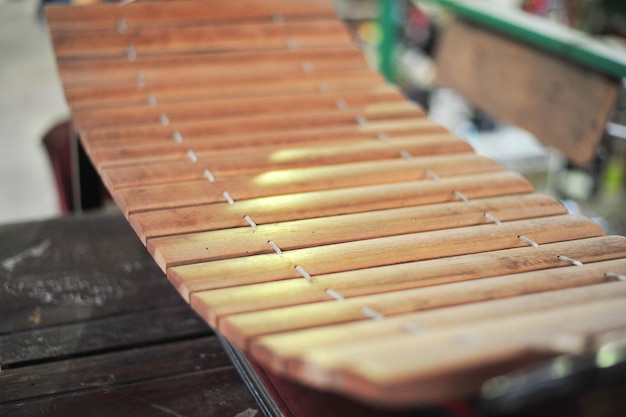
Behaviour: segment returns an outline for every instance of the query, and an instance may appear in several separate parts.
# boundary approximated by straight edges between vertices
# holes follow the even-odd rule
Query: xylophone
[[[83,146],[116,203],[178,292],[207,323],[266,369],[317,389],[333,391],[379,406],[403,407],[469,398],[487,381],[492,393],[505,388],[498,375],[565,354],[594,354],[601,368],[617,364],[626,331],[626,237],[604,235],[603,230],[588,218],[572,215],[554,198],[536,193],[528,180],[475,153],[470,146],[427,118],[424,112],[370,68],[328,0],[182,0],[105,4],[80,7],[50,6],[46,11],[63,87]]]

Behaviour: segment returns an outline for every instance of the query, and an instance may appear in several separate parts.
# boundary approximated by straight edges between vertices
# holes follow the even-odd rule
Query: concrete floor
[[[37,18],[38,2],[33,0],[0,0],[0,223],[5,223],[44,218],[59,215],[58,203],[50,167],[41,138],[55,123],[67,117],[68,111],[57,74],[46,27]]]

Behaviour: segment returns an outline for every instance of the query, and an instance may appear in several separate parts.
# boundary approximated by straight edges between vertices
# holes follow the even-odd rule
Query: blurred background
[[[522,126],[497,118],[478,105],[472,97],[467,97],[439,82],[436,56],[441,35],[454,19],[437,1],[392,0],[393,8],[385,8],[385,0],[334,0],[339,14],[347,21],[374,68],[383,67],[385,74],[402,88],[408,96],[427,109],[431,117],[471,144],[477,152],[491,157],[507,168],[526,175],[539,191],[551,194],[563,201],[571,211],[589,215],[610,233],[626,234],[626,103],[624,82],[612,75],[617,93],[592,158],[583,163],[573,161],[559,150],[546,144],[545,138],[538,138]],[[69,117],[57,75],[40,2],[35,0],[0,0],[0,224],[63,215],[52,171],[51,164],[42,139],[56,125]],[[592,36],[594,41],[626,57],[626,2],[619,0],[473,0],[491,11],[535,16],[549,25],[572,29]],[[393,36],[392,45],[386,44],[390,32]],[[507,88],[503,85],[501,95],[508,95]],[[515,100],[516,96],[506,96],[506,100]],[[383,20],[383,13],[393,14]]]
[[[40,6],[38,0],[0,0],[0,223],[5,223],[56,216],[60,211],[51,168],[41,138],[52,126],[68,117],[68,111],[58,78],[46,27],[42,23],[38,13]]]

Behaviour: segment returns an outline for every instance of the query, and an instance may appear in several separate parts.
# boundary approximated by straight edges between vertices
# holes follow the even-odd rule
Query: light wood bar
[[[424,155],[436,161],[439,154],[460,158],[465,154],[473,152],[466,142],[445,133],[429,135],[415,135],[411,137],[400,137],[389,141],[374,140],[368,135],[343,137],[335,135],[330,141],[332,145],[320,146],[327,141],[321,140],[290,143],[288,148],[283,143],[276,146],[257,146],[249,153],[239,148],[211,149],[209,141],[186,143],[163,148],[167,152],[162,152],[151,147],[147,149],[137,149],[137,153],[133,155],[126,154],[127,162],[122,158],[116,162],[123,166],[106,168],[107,163],[102,163],[103,168],[101,174],[104,182],[111,189],[119,189],[172,182],[199,180],[207,180],[207,169],[213,177],[222,179],[228,177],[255,174],[292,168],[366,161],[381,160],[398,157],[402,154],[409,155],[414,159],[420,159]],[[161,162],[157,159],[160,152],[165,160],[179,159],[179,162]],[[136,166],[138,160],[145,163]],[[296,133],[289,139],[295,139]],[[178,154],[171,158],[172,153]]]
[[[330,109],[335,109],[342,106],[365,110],[378,108],[382,110],[387,109],[400,110],[416,108],[409,103],[392,87],[388,87],[385,91],[369,92],[321,93],[294,96],[288,95],[284,96],[223,98],[219,100],[193,101],[171,104],[165,104],[134,106],[132,110],[115,108],[81,111],[75,113],[74,122],[79,129],[96,129],[100,127],[111,128],[138,125],[143,125],[160,122],[159,116],[164,113],[170,120],[181,121],[210,118],[214,119],[234,115],[250,115],[274,112],[288,113]]]
[[[603,285],[612,282],[605,275],[607,271],[626,273],[626,262],[622,259],[585,264],[582,268],[571,268],[566,276],[557,270],[544,270],[482,279],[478,281],[464,281],[432,287],[430,291],[447,295],[464,292],[482,291],[486,301],[481,302],[461,303],[453,306],[391,316],[385,320],[375,321],[362,320],[331,326],[318,327],[285,333],[274,334],[257,338],[251,342],[251,353],[263,363],[273,363],[272,368],[281,372],[286,372],[290,361],[297,358],[300,352],[310,348],[335,345],[345,342],[367,341],[409,331],[417,333],[468,322],[476,322],[496,316],[515,315],[586,301],[594,291],[600,297],[622,296],[624,285]],[[430,296],[429,291],[425,289],[422,296]]]
[[[123,143],[145,143],[172,142],[176,131],[184,138],[213,137],[224,135],[239,135],[254,131],[262,133],[272,133],[287,130],[312,128],[317,126],[336,127],[354,127],[367,132],[384,132],[388,130],[405,130],[409,128],[430,132],[442,130],[440,125],[423,117],[423,111],[409,107],[402,109],[388,109],[378,108],[341,110],[337,109],[300,112],[279,116],[271,114],[259,114],[244,116],[233,115],[217,119],[184,121],[169,120],[164,124],[158,117],[151,125],[114,128],[104,128],[92,129],[85,135],[90,144],[85,146],[89,149],[118,146]],[[359,123],[361,117],[367,123]]]
[[[347,188],[343,189],[291,194],[243,200],[231,205],[226,200],[222,203],[143,212],[130,215],[129,221],[141,239],[202,231],[244,226],[249,225],[243,218],[247,215],[252,216],[257,224],[362,212],[392,208],[439,203],[460,200],[454,192],[460,190],[467,198],[471,199],[529,193],[533,191],[532,186],[520,176],[509,173],[492,173],[472,176],[420,182],[419,188],[417,182],[408,182]]]
[[[192,182],[176,182],[160,185],[121,189],[115,193],[114,197],[119,206],[127,216],[131,213],[152,210],[224,202],[224,191],[237,201],[263,197],[326,190],[330,190],[371,185],[430,179],[428,175],[431,169],[439,178],[450,178],[459,176],[502,171],[501,167],[492,160],[469,153],[459,155],[436,157],[413,158],[409,160],[399,157],[394,159],[298,168],[281,170],[266,171],[250,177],[235,177],[219,180],[204,179]],[[405,150],[399,152],[411,152]]]
[[[514,362],[516,358],[532,356],[529,352],[540,348],[545,352],[550,346],[553,354],[583,352],[588,340],[593,334],[626,326],[626,315],[621,314],[626,303],[622,287],[622,296],[598,301],[592,300],[584,303],[511,317],[495,318],[470,326],[461,326],[422,335],[408,334],[371,341],[366,345],[362,344],[357,348],[351,344],[342,349],[323,349],[307,351],[301,358],[300,370],[292,372],[312,385],[328,385],[329,380],[335,381],[337,389],[350,386],[364,398],[370,397],[373,402],[413,404],[417,401],[430,402],[451,398],[460,399],[472,392],[471,386],[484,377],[480,369],[486,367],[491,373],[508,369],[506,363]],[[384,390],[369,381],[384,381]],[[528,335],[526,339],[519,336],[520,332]],[[388,353],[393,346],[394,356]],[[496,370],[488,368],[490,363]]]
[[[433,260],[341,273],[331,278],[333,285],[343,277],[353,275],[364,282],[371,276],[387,275],[390,281],[404,277],[422,282],[422,286],[436,285],[469,279],[474,276],[482,277],[548,268],[543,273],[563,275],[563,269],[547,272],[552,268],[573,267],[557,257],[565,253],[585,264],[595,262],[623,258],[625,239],[619,236],[611,241],[604,238],[543,245],[541,251],[531,248],[513,249],[468,255],[442,260]],[[362,312],[363,307],[369,307],[386,316],[471,302],[463,291],[459,299],[440,297],[435,304],[428,298],[421,297],[425,290],[418,287],[414,289],[354,297],[338,302],[326,294],[327,301],[238,314],[229,315],[218,320],[219,329],[239,346],[246,347],[252,339],[259,336],[353,321],[371,319]],[[203,293],[192,296],[192,305],[206,317],[210,316],[203,302]],[[498,268],[491,272],[483,268],[486,264]]]
[[[238,82],[242,80],[262,80],[267,77],[286,76],[298,76],[306,79],[309,75],[330,73],[338,71],[353,72],[365,72],[370,71],[360,50],[351,45],[326,48],[316,48],[293,50],[285,48],[263,51],[227,51],[220,53],[200,52],[191,54],[139,56],[130,62],[127,58],[68,59],[59,61],[59,74],[66,90],[70,93],[78,88],[85,90],[92,87],[96,93],[102,86],[117,86],[134,88],[140,91],[146,91],[152,88],[173,83],[189,82],[216,83]],[[248,65],[240,66],[245,61]]]
[[[380,75],[371,71],[337,71],[325,73],[315,72],[304,76],[297,74],[286,74],[277,77],[274,73],[261,77],[257,72],[255,78],[247,75],[238,78],[228,79],[206,80],[201,84],[184,80],[158,83],[153,82],[139,90],[136,84],[126,85],[109,85],[95,88],[91,85],[66,89],[66,98],[70,106],[78,112],[91,109],[117,108],[143,105],[152,102],[158,104],[183,103],[191,100],[265,96],[292,94],[309,94],[317,92],[384,91],[390,87],[381,82]]]
[[[50,31],[54,33],[68,31],[129,30],[149,26],[164,26],[196,24],[221,24],[224,20],[237,21],[290,19],[331,18],[335,16],[334,9],[329,1],[313,0],[239,0],[235,2],[230,0],[192,1],[186,0],[174,1],[160,1],[138,2],[111,6],[100,4],[71,8],[52,5],[46,8]],[[120,17],[124,18],[123,27],[120,22]]]
[[[566,214],[566,209],[558,202],[549,197],[536,194],[490,198],[467,202],[454,202],[367,212],[278,223],[264,224],[256,228],[243,227],[149,239],[146,246],[164,271],[172,266],[202,262],[227,257],[227,253],[232,255],[270,253],[274,251],[267,242],[278,237],[290,237],[290,244],[284,241],[279,241],[281,249],[288,250],[365,239],[491,223],[484,214],[489,213],[501,221],[510,221],[538,217]]]
[[[245,50],[253,49],[262,50],[288,47],[292,41],[299,48],[313,48],[331,44],[338,45],[350,45],[352,41],[347,30],[343,24],[333,19],[311,21],[289,22],[279,25],[272,23],[255,23],[247,22],[232,26],[221,25],[211,26],[192,26],[149,28],[142,28],[126,32],[85,32],[78,35],[57,32],[50,34],[58,59],[73,58],[128,57],[130,47],[137,56],[145,55],[161,54],[163,50],[168,50],[170,54],[191,53],[200,51]]]
[[[527,246],[518,236],[529,234],[539,244],[599,236],[604,233],[596,224],[585,218],[568,215],[503,223],[499,225],[483,225],[438,231],[409,234],[288,251],[280,254],[265,254],[169,268],[168,276],[184,298],[189,299],[190,294],[197,291],[302,277],[303,273],[296,268],[301,266],[312,277],[324,274],[452,256]],[[552,225],[558,225],[560,230],[553,230]],[[403,285],[399,281],[388,285]]]

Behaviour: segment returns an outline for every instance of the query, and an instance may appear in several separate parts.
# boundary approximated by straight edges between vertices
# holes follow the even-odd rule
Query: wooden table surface
[[[123,217],[116,212],[0,226],[0,416],[225,416],[252,417],[261,413],[215,336],[182,300],[138,240]]]
[[[321,416],[429,417],[474,415],[464,404],[449,404],[410,410],[374,409],[344,397],[307,388],[271,374],[232,351],[229,358],[218,338],[181,298],[140,243],[120,212],[105,212],[18,224],[0,225],[0,416],[123,416],[180,417],[209,416],[241,417],[268,416],[310,417]],[[584,411],[598,410],[597,404],[616,404],[615,397],[623,397],[625,385],[619,384],[615,388],[554,402],[540,409],[532,407],[527,415],[547,416],[567,410],[572,416],[610,416],[615,408],[592,415]],[[259,403],[254,400],[230,359],[240,368]],[[497,412],[482,415],[502,415]]]
[[[20,224],[0,225],[0,416],[88,416],[260,417],[265,416],[313,417],[318,416],[449,416],[445,411],[413,410],[398,411],[376,410],[343,397],[310,389],[267,373],[227,345],[231,357],[224,351],[222,342],[182,299],[140,242],[120,212],[105,211],[81,216],[72,216]],[[231,359],[245,376],[248,386],[242,380]],[[251,389],[259,403],[253,400]]]

